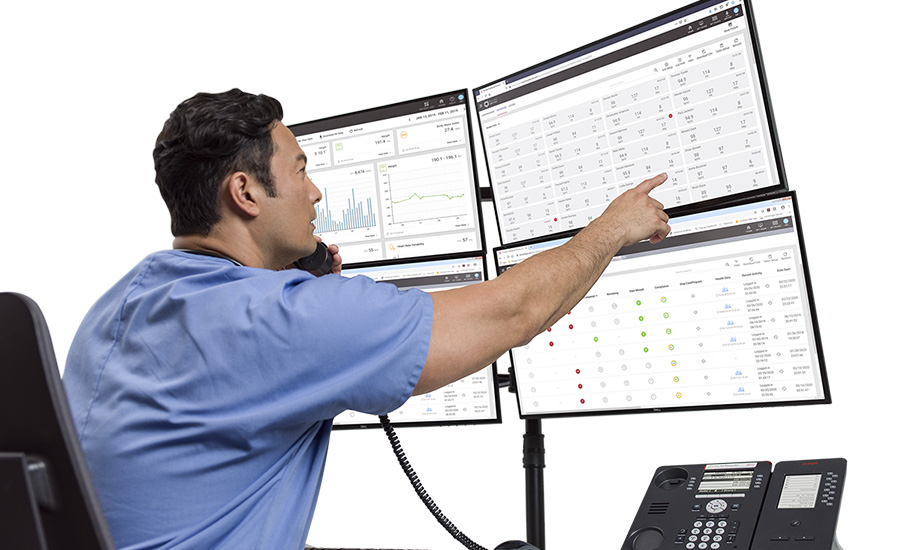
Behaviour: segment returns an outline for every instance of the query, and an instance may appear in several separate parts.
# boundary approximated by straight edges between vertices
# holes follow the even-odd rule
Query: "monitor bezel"
[[[395,427],[425,427],[481,425],[502,423],[502,409],[500,401],[500,388],[497,363],[493,362],[488,368],[491,368],[490,378],[493,386],[493,397],[495,409],[495,414],[493,418],[480,419],[440,420],[427,420],[405,421],[395,416],[388,415],[391,425]],[[375,267],[398,266],[424,262],[454,260],[475,257],[479,257],[482,263],[483,275],[482,283],[489,279],[487,255],[483,253],[454,253],[438,257],[416,258],[406,258],[398,259],[389,263],[380,262],[376,265],[372,262],[365,264],[357,264],[351,269],[363,269]],[[361,422],[359,423],[333,423],[332,430],[382,429],[380,423],[374,422]],[[416,395],[409,398],[414,399]]]
[[[773,196],[789,190],[766,74],[751,0],[741,0],[743,6],[755,62],[757,66],[757,73],[766,121],[772,144],[772,154],[779,184],[762,189],[746,191],[666,209],[667,214],[672,217],[679,216],[701,209],[712,209],[740,202],[746,199]],[[478,124],[484,157],[486,163],[490,156],[485,138],[477,96],[480,91],[510,79],[517,78],[545,66],[551,66],[573,56],[615,43],[638,33],[695,12],[703,6],[716,6],[723,2],[712,0],[699,0],[600,39],[525,68],[472,89],[471,98],[478,117]],[[511,244],[516,245],[542,239],[542,237],[505,242],[500,231],[501,245]],[[489,186],[494,197],[498,196],[490,169],[486,166]],[[577,230],[564,230],[546,235],[548,237],[560,237]],[[495,203],[493,208],[498,228],[502,227],[500,213]]]
[[[440,259],[458,254],[462,256],[487,255],[488,251],[481,198],[482,194],[479,182],[478,167],[474,136],[472,116],[472,105],[469,101],[470,94],[468,89],[464,88],[437,94],[432,94],[418,98],[405,100],[355,111],[303,122],[286,125],[296,137],[310,133],[344,127],[355,124],[384,120],[402,115],[401,113],[385,115],[379,113],[387,110],[398,109],[427,101],[453,96],[464,95],[464,99],[460,104],[465,107],[468,147],[472,168],[472,187],[480,241],[480,247],[448,254],[436,254],[356,262],[347,262],[342,265],[348,268],[373,267],[383,265],[392,265],[400,261],[427,261],[433,259]],[[435,111],[449,106],[434,105],[421,109],[417,112]],[[315,180],[315,171],[310,171],[310,177]]]
[[[673,217],[682,217],[761,202],[789,198],[793,201],[794,215],[794,225],[796,230],[810,317],[823,394],[821,398],[806,400],[799,400],[718,404],[702,405],[600,410],[531,414],[522,414],[521,394],[516,392],[517,406],[520,418],[525,420],[576,417],[605,416],[612,415],[741,409],[805,405],[823,405],[832,403],[831,394],[822,344],[821,335],[807,255],[800,211],[795,191],[785,191],[773,195],[759,196],[727,204],[718,208],[696,208]],[[579,231],[571,231],[564,234],[554,234],[520,243],[499,246],[493,249],[495,264],[498,270],[498,277],[501,276],[498,256],[499,252],[532,244],[537,244],[574,236]],[[635,247],[647,245],[645,241],[629,247],[623,247],[615,256],[632,254]],[[516,384],[515,363],[512,350],[509,350],[509,359],[512,366],[510,380],[511,384]]]

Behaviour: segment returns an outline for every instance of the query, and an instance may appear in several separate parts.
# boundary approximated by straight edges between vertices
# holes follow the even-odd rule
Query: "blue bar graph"
[[[345,209],[340,210],[340,216],[333,216],[328,196],[328,188],[323,190],[325,206],[321,208],[318,203],[315,207],[317,215],[315,223],[316,227],[315,233],[329,232],[352,229],[360,229],[373,227],[377,224],[371,198],[366,199],[365,210],[362,202],[357,202],[355,196],[355,190],[351,190],[351,197],[347,201]]]

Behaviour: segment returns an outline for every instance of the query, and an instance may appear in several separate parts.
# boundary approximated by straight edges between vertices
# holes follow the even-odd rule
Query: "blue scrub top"
[[[276,271],[234,265],[226,259],[165,250],[148,256],[95,304],[78,330],[69,353],[63,379],[79,435],[110,527],[118,546],[126,549],[303,548],[322,478],[332,419],[346,409],[381,415],[398,407],[410,397],[424,366],[431,335],[432,301],[426,293],[373,282],[366,277],[345,278],[332,274],[317,278],[298,270]]]

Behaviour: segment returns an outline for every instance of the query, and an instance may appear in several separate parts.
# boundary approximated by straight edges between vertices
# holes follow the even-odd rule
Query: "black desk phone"
[[[840,550],[835,537],[836,526],[846,470],[846,460],[841,458],[779,462],[772,473],[770,462],[754,462],[665,466],[657,469],[621,550]]]

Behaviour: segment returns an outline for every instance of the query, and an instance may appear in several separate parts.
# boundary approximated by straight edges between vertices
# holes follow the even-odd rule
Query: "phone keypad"
[[[691,527],[679,530],[675,540],[676,544],[684,544],[685,550],[719,550],[728,545],[733,545],[737,537],[740,521],[732,520],[726,515],[701,515],[696,518]]]

